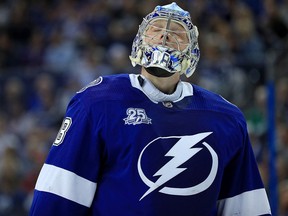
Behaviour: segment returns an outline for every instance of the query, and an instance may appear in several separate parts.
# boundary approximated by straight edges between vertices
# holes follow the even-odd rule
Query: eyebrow
[[[167,26],[169,30],[178,32],[179,34],[179,32],[186,33],[186,31],[184,27],[180,24],[174,21],[173,20],[169,22],[169,24],[165,21],[167,20],[158,20],[160,21],[155,21],[150,24],[152,27],[161,28],[165,28],[166,30]]]

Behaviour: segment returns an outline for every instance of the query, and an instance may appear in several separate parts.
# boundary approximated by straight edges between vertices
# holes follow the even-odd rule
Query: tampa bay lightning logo
[[[143,195],[140,199],[141,200],[149,194],[158,189],[160,193],[168,194],[170,195],[187,196],[194,195],[202,192],[209,188],[215,179],[217,174],[218,166],[218,157],[216,153],[213,149],[208,143],[204,141],[201,144],[200,142],[213,132],[205,132],[193,135],[181,136],[159,137],[147,144],[141,152],[139,157],[137,166],[139,175],[142,180],[149,188]],[[212,159],[212,163],[211,167],[209,171],[203,180],[195,185],[192,185],[184,187],[175,187],[165,186],[163,185],[174,179],[181,173],[188,168],[182,165],[185,163],[204,148],[208,148],[207,149]],[[143,159],[144,155],[148,148],[152,146],[158,142],[163,140],[167,141],[178,140],[168,151],[164,156],[172,158],[167,162],[154,173],[153,177],[159,176],[157,180],[152,180],[147,177],[144,172],[141,163]],[[194,146],[199,143],[200,143],[202,147],[196,147]]]

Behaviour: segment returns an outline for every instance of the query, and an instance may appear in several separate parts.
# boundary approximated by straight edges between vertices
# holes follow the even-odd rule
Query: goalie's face
[[[184,27],[179,23],[173,20],[161,19],[157,19],[149,23],[144,34],[144,43],[145,43],[151,46],[154,45],[160,45],[169,47],[174,49],[178,51],[183,51],[188,45],[189,44],[188,33]]]

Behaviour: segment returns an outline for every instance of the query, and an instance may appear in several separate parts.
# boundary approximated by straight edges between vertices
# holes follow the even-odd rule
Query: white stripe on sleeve
[[[218,201],[218,216],[238,215],[249,216],[254,216],[258,215],[271,214],[271,211],[266,192],[264,188],[260,189],[259,189],[246,192],[230,198],[224,199]]]
[[[97,184],[82,177],[72,172],[56,166],[47,164],[45,164],[42,168],[35,187],[36,190],[51,193],[65,198],[87,207],[90,207],[93,200],[96,189]]]

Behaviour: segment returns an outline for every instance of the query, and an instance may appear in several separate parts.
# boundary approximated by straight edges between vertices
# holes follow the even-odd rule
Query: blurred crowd
[[[157,0],[0,0],[0,205],[0,216],[26,216],[29,209],[36,179],[59,128],[68,102],[77,91],[101,75],[120,73],[140,73],[139,68],[133,68],[128,58],[134,37],[144,16],[153,10],[155,6],[171,3],[171,1]],[[251,141],[268,194],[269,173],[268,122],[268,95],[267,84],[270,80],[275,82],[276,128],[275,140],[276,146],[276,163],[278,183],[279,207],[279,216],[288,216],[288,48],[288,0],[282,0],[175,0],[181,6],[189,10],[194,24],[198,26],[200,34],[199,40],[201,55],[200,61],[195,73],[189,81],[220,94],[240,108],[246,117]]]

